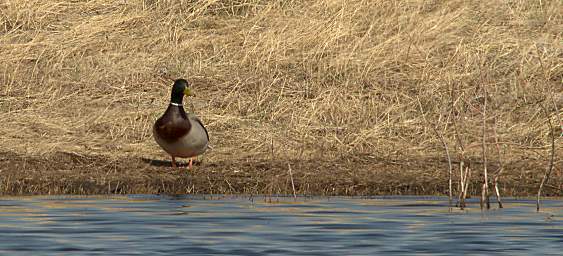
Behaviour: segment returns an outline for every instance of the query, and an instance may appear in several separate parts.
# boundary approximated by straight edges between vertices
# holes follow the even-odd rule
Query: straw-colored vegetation
[[[186,173],[130,162],[141,158],[169,160],[152,139],[151,125],[167,106],[172,79],[182,77],[190,80],[197,95],[186,104],[201,117],[209,130],[213,149],[206,154],[203,165],[197,167],[190,182],[201,180],[200,187],[220,181],[228,190],[191,190],[207,192],[264,192],[268,186],[259,182],[281,180],[283,185],[269,192],[291,193],[285,160],[291,164],[298,191],[314,193],[349,192],[338,186],[340,180],[351,188],[369,179],[385,184],[410,184],[410,189],[428,183],[426,188],[402,191],[421,193],[446,193],[448,167],[440,135],[444,139],[454,162],[454,190],[459,176],[457,164],[461,159],[472,166],[471,179],[477,184],[482,180],[483,147],[486,151],[490,178],[502,167],[501,190],[524,195],[537,187],[549,163],[551,151],[551,132],[560,137],[563,98],[563,3],[559,0],[428,1],[244,0],[209,1],[159,0],[1,0],[0,5],[0,189],[2,193],[28,193],[101,192],[84,189],[80,180],[106,188],[135,179],[131,188],[153,183],[160,187],[159,179],[173,180]],[[548,194],[560,194],[563,187],[561,139],[555,141],[554,171],[544,191]],[[204,176],[228,171],[247,174],[237,188],[220,176]],[[104,172],[100,161],[121,168],[121,175]],[[310,189],[316,177],[337,188]],[[26,159],[34,159],[36,172],[24,171]],[[368,183],[374,188],[348,194],[364,194],[377,191],[376,183]],[[158,191],[147,188],[124,190],[129,193]],[[62,152],[73,154],[75,158],[56,158]],[[159,191],[190,192],[186,187]],[[75,177],[73,183],[64,183],[65,177]],[[315,177],[315,161],[322,168]],[[246,189],[249,183],[264,190]],[[484,123],[482,113],[486,101],[487,109]],[[41,164],[51,171],[41,173]],[[551,131],[547,119],[555,124]],[[469,190],[480,191],[477,185]]]

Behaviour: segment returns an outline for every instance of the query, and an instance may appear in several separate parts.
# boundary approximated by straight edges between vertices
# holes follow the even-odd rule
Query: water
[[[481,212],[477,201],[470,201],[469,210],[449,212],[446,198],[401,197],[351,198],[292,198],[199,196],[183,197],[133,195],[125,197],[34,197],[0,198],[0,255],[165,255],[174,254],[209,255],[213,254],[234,255],[350,255],[405,254],[409,253],[439,255],[491,254],[514,255],[559,255],[563,249],[563,200],[544,200],[542,211],[538,213],[532,200],[507,200],[506,208]]]

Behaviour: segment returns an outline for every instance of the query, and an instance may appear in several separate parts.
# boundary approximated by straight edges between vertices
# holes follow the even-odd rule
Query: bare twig
[[[470,169],[465,167],[465,146],[460,134],[458,127],[458,123],[454,118],[453,122],[454,132],[456,140],[457,145],[459,149],[459,157],[460,161],[459,165],[460,173],[460,177],[458,202],[457,204],[460,209],[464,209],[466,205],[465,201],[467,194],[468,183],[469,173],[468,173]],[[453,85],[450,92],[451,96],[451,100],[450,102],[452,111],[455,110],[455,105],[457,101],[454,98],[454,94],[455,96]],[[463,120],[463,112],[460,112],[460,119]],[[463,93],[462,94],[458,99],[462,97]]]
[[[538,189],[537,196],[537,211],[541,210],[540,209],[540,200],[541,194],[544,184],[548,182],[552,171],[553,170],[553,166],[555,153],[555,134],[552,122],[549,113],[545,107],[541,104],[540,105],[541,107],[545,113],[547,117],[551,136],[551,155],[548,167],[546,171]]]
[[[560,132],[559,130],[560,137],[563,136],[563,120],[561,118],[558,106],[557,105],[553,96],[552,94],[551,99],[551,101],[555,110],[559,124],[559,126]]]
[[[431,127],[437,137],[438,137],[442,144],[444,148],[448,162],[448,169],[449,177],[448,181],[449,189],[448,187],[449,205],[451,208],[452,204],[452,163],[451,158],[447,144],[443,136],[437,129],[434,125],[430,125],[430,123],[426,117],[426,116],[423,110],[422,105],[417,95],[417,99],[421,113],[427,125]]]

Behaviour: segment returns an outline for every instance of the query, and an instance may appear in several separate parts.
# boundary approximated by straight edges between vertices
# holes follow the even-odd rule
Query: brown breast
[[[181,107],[169,105],[169,106],[163,115],[155,122],[154,127],[156,133],[164,140],[171,143],[184,136],[190,131],[191,125],[189,121],[183,108]]]

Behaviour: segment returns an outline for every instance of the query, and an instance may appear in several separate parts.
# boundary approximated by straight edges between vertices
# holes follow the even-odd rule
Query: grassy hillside
[[[167,106],[172,79],[183,77],[191,81],[198,96],[186,104],[201,117],[209,130],[213,150],[206,154],[205,162],[228,165],[258,161],[326,162],[347,161],[350,165],[374,158],[391,163],[426,162],[445,158],[440,134],[456,162],[462,158],[475,164],[474,178],[483,160],[483,140],[491,173],[503,166],[506,173],[535,184],[548,165],[551,149],[551,134],[560,137],[563,100],[563,4],[560,0],[533,1],[502,0],[482,1],[338,1],[334,0],[284,1],[233,0],[229,1],[139,0],[118,1],[4,0],[0,5],[0,150],[23,159],[30,157],[49,158],[62,152],[88,157],[99,157],[118,162],[128,158],[168,159],[152,139],[151,126]],[[560,191],[563,183],[561,139],[555,143],[554,192]],[[431,170],[416,165],[395,167],[399,172],[407,168],[421,170],[418,175],[439,176],[446,174],[446,164]]]

